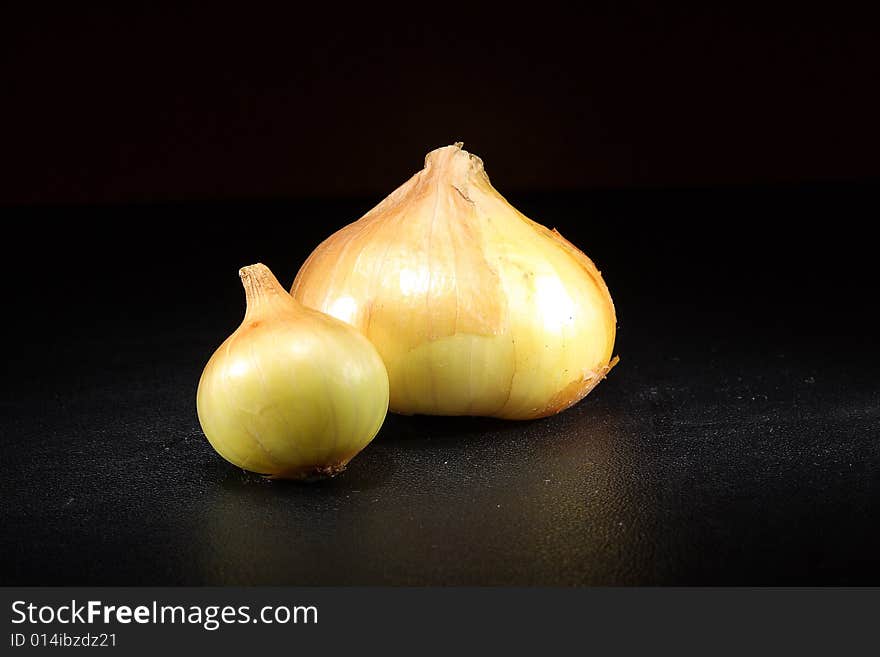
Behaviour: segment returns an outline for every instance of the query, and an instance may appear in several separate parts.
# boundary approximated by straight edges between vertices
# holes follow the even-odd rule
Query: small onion
[[[246,291],[247,308],[243,323],[216,351],[207,364],[200,379],[197,396],[198,417],[209,442],[222,457],[239,467],[275,478],[305,479],[335,475],[374,438],[382,425],[388,409],[389,392],[387,375],[383,362],[370,342],[352,327],[325,314],[306,308],[287,294],[266,266],[258,264],[243,268],[239,272]]]
[[[587,395],[617,361],[611,361],[617,324],[612,299],[599,271],[588,257],[558,233],[530,220],[509,204],[491,185],[479,158],[464,151],[460,143],[429,152],[420,171],[359,220],[339,230],[316,248],[298,273],[290,293],[302,303],[354,325],[373,342],[384,361],[390,378],[390,409],[403,414],[480,415],[522,420],[547,416],[569,407]]]

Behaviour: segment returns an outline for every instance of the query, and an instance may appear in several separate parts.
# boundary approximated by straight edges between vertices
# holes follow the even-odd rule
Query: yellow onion
[[[377,347],[389,374],[391,411],[407,414],[478,415],[514,419],[545,417],[569,407],[589,393],[611,368],[616,326],[613,302],[599,271],[588,257],[559,234],[523,216],[492,187],[480,158],[465,152],[460,143],[429,152],[422,169],[359,220],[339,230],[316,248],[298,273],[290,292],[298,301],[356,326]]]
[[[383,423],[388,407],[389,393],[387,373],[382,361],[372,344],[352,327],[332,317],[301,305],[284,290],[267,267],[259,263],[239,270],[246,292],[247,309],[242,324],[216,351],[207,364],[200,379],[197,396],[197,411],[204,433],[215,450],[227,460],[239,467],[275,478],[314,478],[335,475],[374,438]]]

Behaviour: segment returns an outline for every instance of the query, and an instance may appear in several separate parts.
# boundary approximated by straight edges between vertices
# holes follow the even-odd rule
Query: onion
[[[548,416],[570,407],[590,392],[616,362],[611,360],[617,323],[610,293],[592,260],[559,234],[534,222],[512,207],[491,185],[480,158],[465,152],[460,143],[429,152],[423,168],[362,218],[336,232],[317,247],[299,271],[290,292],[298,301],[357,327],[376,347],[388,370],[391,410],[403,414],[476,415],[523,420]]]
[[[275,478],[309,479],[335,475],[372,440],[382,425],[388,409],[389,392],[387,375],[381,358],[368,340],[349,325],[302,305],[289,296],[265,265],[255,264],[239,271],[246,290],[247,310],[241,326],[218,348],[207,364],[200,379],[197,396],[197,409],[200,423],[210,443],[222,457],[239,467]]]

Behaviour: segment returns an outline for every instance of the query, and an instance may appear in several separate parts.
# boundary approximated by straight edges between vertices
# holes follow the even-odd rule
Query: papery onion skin
[[[389,394],[387,374],[382,360],[370,342],[350,326],[330,316],[302,306],[283,289],[265,265],[256,264],[239,271],[247,293],[247,310],[241,326],[216,350],[203,371],[197,393],[197,413],[204,432],[214,449],[226,460],[242,468],[274,478],[309,479],[335,475],[374,438],[383,423],[388,407]]]
[[[429,152],[420,171],[359,220],[337,231],[314,250],[296,277],[290,293],[301,302],[356,326],[377,347],[389,373],[391,410],[402,414],[475,415],[514,419],[530,419],[552,415],[580,401],[606,374],[618,359],[612,360],[616,329],[615,309],[608,289],[593,261],[559,234],[523,216],[493,188],[479,158],[464,151],[460,143]]]

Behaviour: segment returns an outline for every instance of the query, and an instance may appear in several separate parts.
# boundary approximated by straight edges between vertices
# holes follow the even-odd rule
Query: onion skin
[[[361,219],[339,230],[318,246],[300,269],[290,293],[305,305],[323,311],[357,327],[377,347],[389,374],[391,410],[402,414],[475,415],[514,419],[530,419],[553,415],[581,400],[610,371],[616,330],[615,309],[608,289],[591,259],[557,233],[523,216],[493,188],[480,160],[456,144],[429,152],[422,169]]]
[[[258,263],[239,271],[247,293],[247,310],[241,326],[216,350],[203,371],[197,392],[197,410],[202,429],[214,449],[226,460],[242,468],[274,478],[309,479],[335,475],[372,440],[381,427],[387,412],[389,395],[387,373],[380,357],[368,340],[350,326],[327,315],[302,306],[285,291],[266,267]]]

